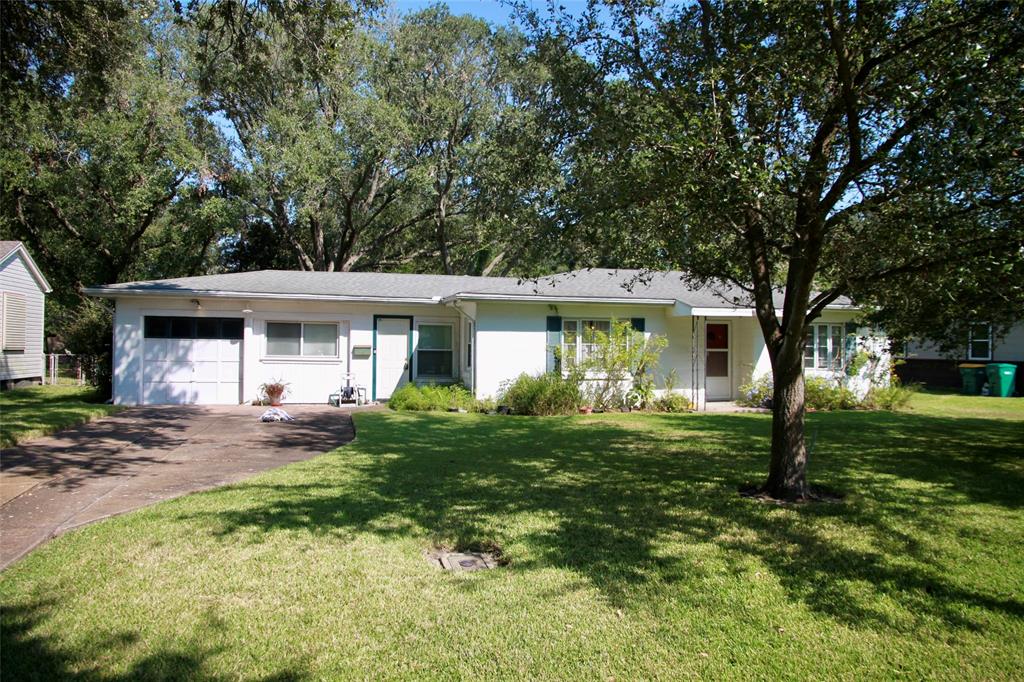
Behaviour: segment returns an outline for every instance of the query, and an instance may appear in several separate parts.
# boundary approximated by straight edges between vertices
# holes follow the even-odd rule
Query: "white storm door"
[[[375,399],[388,399],[396,389],[408,382],[410,362],[410,342],[411,320],[407,318],[378,318],[376,328],[375,365],[376,370]]]
[[[731,341],[731,333],[730,322],[707,322],[705,337],[706,399],[710,401],[723,400],[730,400],[732,396],[731,355],[730,345]]]

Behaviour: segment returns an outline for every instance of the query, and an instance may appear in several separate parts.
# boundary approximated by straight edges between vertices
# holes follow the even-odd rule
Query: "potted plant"
[[[275,407],[280,406],[283,398],[287,393],[290,385],[280,380],[274,380],[263,384],[259,388],[259,389],[264,398],[270,405]]]

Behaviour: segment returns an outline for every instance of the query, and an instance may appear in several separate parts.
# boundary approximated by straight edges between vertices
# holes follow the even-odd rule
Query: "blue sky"
[[[448,0],[440,4],[446,4],[453,14],[470,14],[481,18],[495,24],[507,23],[512,13],[508,6],[497,0]],[[437,0],[393,0],[393,4],[400,12],[414,11],[434,4],[438,4]],[[586,0],[560,0],[559,4],[570,10],[585,9],[586,5]],[[532,3],[542,10],[547,5],[546,0],[532,0]]]

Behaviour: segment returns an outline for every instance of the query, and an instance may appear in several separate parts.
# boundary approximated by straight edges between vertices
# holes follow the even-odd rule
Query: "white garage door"
[[[143,404],[237,404],[241,401],[240,382],[242,343],[242,318],[201,318],[146,316],[143,361]]]

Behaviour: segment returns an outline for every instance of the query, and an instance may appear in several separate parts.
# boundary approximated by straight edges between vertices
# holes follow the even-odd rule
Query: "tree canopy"
[[[972,312],[1003,323],[1020,316],[1024,242],[1022,153],[1024,142],[1021,65],[1024,52],[1021,6],[1013,3],[876,2],[769,3],[700,1],[686,5],[624,2],[592,7],[584,16],[535,23],[537,39],[550,57],[558,95],[551,120],[563,131],[567,189],[559,200],[564,216],[560,225],[575,227],[575,250],[594,261],[681,269],[696,284],[725,279],[749,292],[772,360],[775,387],[772,467],[764,490],[779,497],[806,497],[802,360],[809,323],[841,296],[851,296],[899,334],[927,329],[934,335],[954,335]],[[943,308],[935,321],[924,320],[942,296],[958,302]],[[785,289],[785,304],[777,310],[771,293]]]

